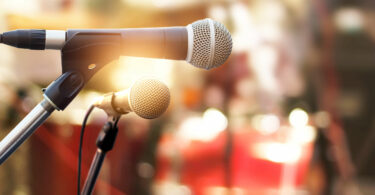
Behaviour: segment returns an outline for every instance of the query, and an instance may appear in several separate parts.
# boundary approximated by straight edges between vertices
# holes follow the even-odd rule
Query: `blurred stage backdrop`
[[[108,65],[96,75],[64,112],[54,112],[49,120],[0,167],[0,195],[63,195],[76,194],[77,156],[80,127],[85,112],[95,97],[101,94],[128,88],[133,81],[146,75],[155,77],[166,83],[171,91],[172,98],[170,107],[162,117],[154,120],[144,120],[133,114],[125,115],[120,122],[120,131],[115,146],[106,159],[94,192],[97,195],[222,195],[267,195],[346,194],[351,195],[372,194],[375,190],[375,119],[375,41],[375,2],[371,0],[137,0],[0,0],[0,32],[17,29],[38,29],[65,30],[71,28],[128,28],[174,26],[184,26],[197,20],[209,17],[223,23],[231,32],[233,39],[233,51],[227,62],[218,68],[208,71],[197,69],[183,61],[122,57]],[[42,98],[42,89],[60,75],[60,55],[58,51],[39,51],[23,50],[0,45],[0,138],[4,137]],[[91,117],[86,132],[83,150],[83,178],[85,178],[96,148],[95,143],[98,132],[106,120],[106,113],[96,109]]]

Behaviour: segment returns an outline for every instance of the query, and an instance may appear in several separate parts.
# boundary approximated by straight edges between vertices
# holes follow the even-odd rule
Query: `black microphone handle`
[[[37,50],[44,50],[45,48],[46,36],[46,30],[15,30],[13,31],[5,32],[1,35],[0,40],[1,38],[0,43],[2,43],[19,48],[23,48]]]
[[[67,40],[79,34],[105,35],[116,34],[121,34],[122,43],[121,48],[121,55],[126,56],[140,57],[169,59],[174,60],[185,60],[187,55],[188,45],[188,33],[186,27],[163,27],[159,28],[145,28],[123,29],[73,29],[67,31]]]

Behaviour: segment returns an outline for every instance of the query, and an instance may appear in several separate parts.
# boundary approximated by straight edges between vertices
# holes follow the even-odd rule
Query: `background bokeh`
[[[218,195],[222,194],[287,195],[324,194],[353,195],[372,194],[375,190],[375,119],[375,91],[374,87],[375,79],[375,2],[370,0],[128,0],[0,0],[0,32],[18,29],[42,29],[57,30],[93,28],[130,28],[176,26],[184,26],[197,20],[209,17],[224,24],[232,34],[233,52],[225,64],[209,71],[198,69],[183,61],[139,58],[123,56],[109,64],[94,76],[77,98],[63,111],[56,111],[0,168],[0,194],[9,195],[75,194],[77,179],[77,157],[80,128],[85,112],[96,97],[109,92],[126,89],[137,79],[147,76],[151,76],[165,82],[171,90],[171,105],[162,117],[152,120],[143,119],[131,113],[121,118],[119,135],[114,148],[106,158],[94,192],[97,195],[122,194],[133,195]],[[61,74],[61,53],[55,50],[35,51],[18,49],[0,44],[0,138],[4,137],[42,98],[42,90]],[[95,142],[100,129],[108,118],[103,111],[96,109],[90,118],[83,147],[83,182],[96,149]]]

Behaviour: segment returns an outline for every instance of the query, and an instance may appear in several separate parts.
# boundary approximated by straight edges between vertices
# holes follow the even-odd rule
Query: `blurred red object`
[[[78,146],[81,126],[77,125],[60,125],[52,123],[46,123],[40,127],[30,139],[31,143],[30,158],[31,156],[31,178],[32,194],[52,194],[56,195],[77,194],[77,166]],[[137,177],[136,164],[140,154],[138,151],[144,145],[146,133],[140,133],[135,137],[130,138],[125,135],[125,128],[120,124],[118,136],[113,150],[108,153],[105,160],[95,187],[95,191],[113,195],[134,194],[135,186],[135,178]],[[96,139],[102,126],[90,124],[86,127],[82,153],[82,161],[81,190],[87,174],[96,150]]]
[[[259,195],[282,190],[285,184],[286,174],[290,174],[286,172],[292,168],[293,174],[292,180],[288,187],[296,189],[304,184],[304,180],[306,176],[313,149],[312,143],[305,144],[302,148],[302,152],[297,161],[289,164],[282,163],[260,158],[253,152],[252,148],[255,148],[257,144],[268,142],[273,139],[272,136],[264,136],[255,131],[246,130],[234,131],[233,136],[233,144],[231,160],[231,171],[230,175],[231,185],[230,189],[236,194],[236,190],[241,194],[255,194]],[[225,172],[224,156],[226,137],[226,133],[224,131],[213,140],[209,142],[191,141],[189,146],[181,149],[181,161],[179,177],[179,182],[183,185],[188,187],[193,194],[201,195],[212,194],[220,194],[229,189],[225,185]],[[160,185],[164,182],[168,182],[170,174],[174,166],[170,158],[163,153],[163,148],[171,148],[172,138],[165,135],[161,141],[157,166],[157,170],[155,182]]]

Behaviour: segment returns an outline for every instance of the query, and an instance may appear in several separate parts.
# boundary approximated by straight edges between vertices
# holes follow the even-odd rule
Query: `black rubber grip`
[[[2,36],[2,42],[5,44],[13,46],[19,48],[31,49],[36,50],[45,50],[46,32],[45,30],[16,30],[14,31],[4,32]]]

